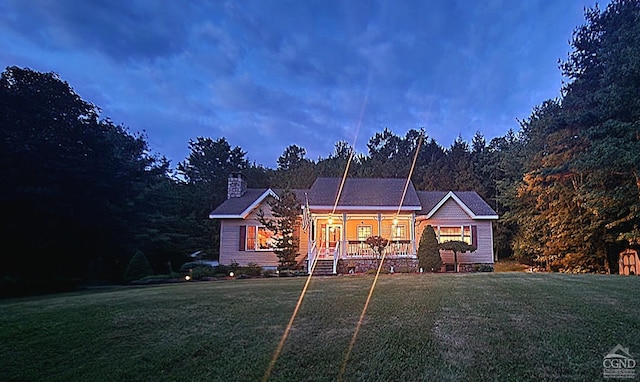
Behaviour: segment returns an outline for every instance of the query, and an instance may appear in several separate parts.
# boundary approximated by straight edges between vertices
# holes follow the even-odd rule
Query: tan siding
[[[301,227],[298,229],[299,233],[299,252],[300,256],[296,258],[298,262],[299,262],[305,258],[307,256],[309,248],[309,237],[311,229],[311,227],[309,227],[305,232]]]
[[[258,226],[262,225],[258,219],[258,211],[263,210],[265,218],[273,218],[271,210],[266,200],[257,208],[249,214],[245,220],[241,219],[227,219],[221,220],[220,263],[227,265],[233,262],[237,262],[241,266],[245,266],[251,263],[255,263],[263,267],[274,267],[278,266],[278,259],[276,255],[273,251],[239,251],[240,229],[241,225],[254,226]],[[307,232],[301,231],[300,244],[300,255],[296,257],[298,262],[302,261],[307,254],[308,246],[307,240],[308,236]]]
[[[493,263],[494,255],[492,241],[492,222],[485,220],[473,220],[467,217],[462,219],[431,219],[421,222],[416,231],[416,239],[418,243],[423,231],[428,224],[434,227],[441,226],[449,226],[472,225],[477,226],[477,233],[478,247],[476,251],[463,254],[458,254],[458,259],[459,263]],[[446,251],[442,251],[442,258],[444,263],[453,263],[453,254]],[[447,216],[452,216],[455,214],[447,214]]]
[[[431,219],[436,220],[469,220],[470,216],[458,205],[456,201],[452,199],[448,199],[445,204],[441,206],[431,218]]]
[[[357,229],[358,226],[371,226],[372,230],[371,229],[372,235],[377,235],[377,228],[378,224],[377,220],[369,218],[359,218],[347,219],[347,231],[346,240],[358,240]]]
[[[241,266],[245,266],[252,262],[262,266],[277,266],[277,256],[271,251],[239,251],[239,234],[241,225],[245,225],[260,224],[256,222],[258,221],[237,219],[226,219],[221,221],[220,263],[226,265],[236,262]]]

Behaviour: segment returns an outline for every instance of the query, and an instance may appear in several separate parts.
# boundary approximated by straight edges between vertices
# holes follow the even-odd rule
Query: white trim
[[[476,215],[478,216],[474,217],[474,220],[498,220],[500,216],[496,215]]]
[[[265,200],[267,196],[271,196],[277,199],[279,199],[278,195],[273,191],[269,188],[261,195],[249,206],[243,211],[239,214],[235,215],[218,215],[210,214],[209,217],[211,219],[224,219],[235,218],[246,219],[247,216]]]
[[[344,206],[338,205],[335,210],[344,211],[368,211],[366,210],[375,211],[396,211],[399,209],[393,206]],[[333,206],[309,205],[311,210],[329,211],[333,210]],[[399,210],[404,211],[409,210],[418,211],[423,208],[420,206],[404,206]]]
[[[245,252],[274,252],[274,248],[259,248],[259,236],[258,232],[261,228],[265,230],[274,232],[270,230],[265,226],[260,224],[258,225],[253,224],[251,225],[246,225],[245,243],[244,244]],[[254,232],[254,240],[255,240],[253,248],[249,248],[247,244],[249,237],[249,229],[252,229]]]
[[[210,214],[209,217],[211,219],[241,219],[244,217],[241,215],[216,215]]]
[[[426,216],[426,219],[430,219],[449,199],[453,199],[458,205],[471,219],[476,220],[497,220],[499,217],[496,215],[477,215],[463,202],[459,198],[453,191],[449,191],[429,212]]]

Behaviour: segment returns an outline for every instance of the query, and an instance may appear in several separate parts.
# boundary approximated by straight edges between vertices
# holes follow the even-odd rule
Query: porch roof
[[[347,178],[341,193],[336,209],[341,210],[391,210],[398,209],[406,183],[406,179],[380,178],[376,179],[366,178]],[[309,207],[313,210],[319,210],[332,209],[336,199],[342,179],[338,178],[317,178],[308,193]],[[413,184],[409,183],[401,210],[412,210],[417,211],[422,208]]]

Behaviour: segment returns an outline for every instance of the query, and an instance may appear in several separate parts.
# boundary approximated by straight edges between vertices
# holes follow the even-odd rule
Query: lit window
[[[360,241],[365,241],[368,237],[372,236],[372,226],[368,225],[368,226],[361,225],[357,227],[357,233],[359,242]]]
[[[440,243],[451,241],[462,241],[470,245],[472,244],[471,231],[471,226],[462,226],[446,227],[440,226],[442,227],[438,227],[438,238]]]
[[[274,240],[274,233],[270,230],[265,227],[257,227],[257,250],[268,250],[273,248]]]
[[[275,240],[274,233],[270,230],[265,227],[261,226],[247,226],[246,235],[246,250],[252,251],[253,250],[272,250]]]
[[[246,250],[255,250],[256,246],[256,227],[254,226],[247,226],[246,233]]]
[[[393,240],[394,239],[405,239],[406,237],[406,225],[396,225],[392,227]]]

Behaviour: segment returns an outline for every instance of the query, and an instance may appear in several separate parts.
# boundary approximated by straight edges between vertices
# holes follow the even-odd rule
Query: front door
[[[337,225],[326,225],[324,223],[321,227],[323,232],[321,232],[323,240],[322,253],[325,257],[333,257],[336,246],[342,239],[341,234],[341,226]]]

